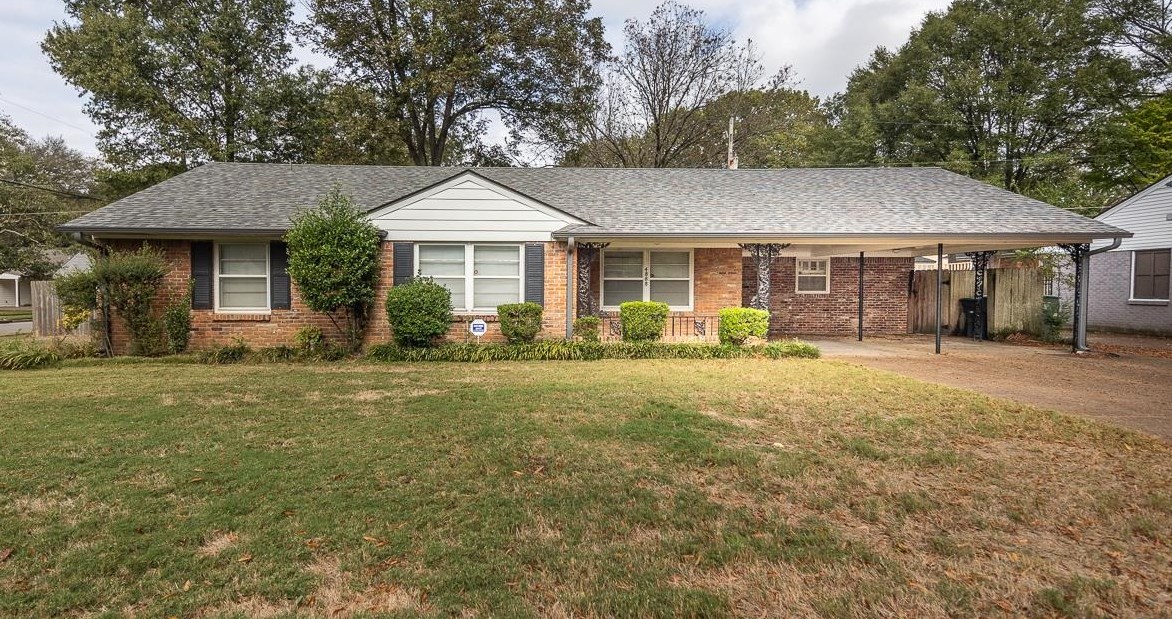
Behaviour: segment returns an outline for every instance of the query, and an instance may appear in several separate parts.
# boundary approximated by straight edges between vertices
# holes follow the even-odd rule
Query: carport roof
[[[461,174],[476,174],[586,222],[559,230],[554,237],[702,237],[805,238],[985,236],[1085,239],[1127,237],[1123,230],[940,168],[836,168],[750,169],[461,168],[210,163],[180,175],[69,222],[61,229],[106,236],[195,233],[214,234],[280,233],[287,229],[291,218],[337,186],[367,211],[382,207]]]

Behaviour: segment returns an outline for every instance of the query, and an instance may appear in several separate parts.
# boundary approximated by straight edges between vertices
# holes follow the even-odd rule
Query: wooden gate
[[[1040,335],[1044,330],[1043,305],[1044,282],[1041,271],[1033,268],[1004,268],[987,270],[986,283],[989,334],[1016,330]],[[909,331],[915,333],[935,333],[936,270],[912,271],[909,293],[908,307]],[[943,274],[943,288],[942,324],[945,333],[960,334],[963,327],[960,299],[973,297],[975,275],[973,271],[945,270]]]
[[[47,337],[71,335],[90,335],[90,327],[89,323],[84,323],[71,333],[65,330],[61,325],[62,309],[52,281],[32,281],[31,286],[31,301],[33,320],[33,334],[38,337]]]

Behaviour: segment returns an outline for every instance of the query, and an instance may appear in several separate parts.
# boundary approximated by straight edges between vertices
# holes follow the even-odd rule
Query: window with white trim
[[[829,260],[814,260],[798,259],[796,273],[796,292],[802,294],[820,294],[829,293],[830,285]]]
[[[416,263],[420,275],[430,277],[451,291],[453,309],[457,311],[495,312],[497,305],[522,302],[523,296],[523,269],[522,246],[510,244],[416,244]]]
[[[692,309],[693,257],[691,250],[647,250],[609,249],[602,252],[601,303],[605,309],[616,310],[621,303],[631,301],[654,301],[667,303],[672,310],[688,311]]]
[[[1172,269],[1172,251],[1165,249],[1158,250],[1142,250],[1133,252],[1131,300],[1142,300],[1165,301],[1169,300],[1170,276]]]
[[[269,311],[270,307],[269,262],[269,243],[216,243],[216,311],[254,312]]]

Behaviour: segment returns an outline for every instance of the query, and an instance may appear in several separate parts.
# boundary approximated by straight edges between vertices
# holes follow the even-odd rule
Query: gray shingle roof
[[[1084,235],[1097,238],[1127,236],[1125,231],[942,169],[934,168],[872,168],[744,170],[700,169],[496,168],[471,168],[473,172],[590,223],[563,229],[557,235],[856,235],[861,234],[986,235]],[[216,232],[283,231],[295,213],[312,205],[336,184],[366,210],[377,208],[461,173],[462,168],[350,166],[214,163],[197,168],[69,222],[62,229],[95,233],[118,231]]]

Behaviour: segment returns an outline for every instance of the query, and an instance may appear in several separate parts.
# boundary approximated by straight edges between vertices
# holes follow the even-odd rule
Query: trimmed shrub
[[[417,277],[404,284],[393,286],[388,292],[386,302],[387,319],[391,327],[394,340],[401,346],[430,346],[438,338],[448,332],[453,321],[450,291],[430,278]]]
[[[620,321],[623,340],[629,342],[652,342],[657,341],[662,337],[670,307],[666,303],[656,302],[632,301],[620,304]]]
[[[769,319],[769,311],[751,308],[730,307],[721,309],[719,313],[720,324],[718,331],[720,343],[742,345],[751,337],[764,338],[768,335]]]
[[[508,342],[513,344],[532,343],[540,332],[542,325],[543,308],[540,304],[529,302],[506,304],[499,305],[497,309],[501,332]]]
[[[166,308],[163,318],[164,328],[166,335],[168,353],[173,354],[179,354],[185,352],[189,345],[192,320],[191,309],[191,298],[189,293]]]
[[[99,282],[92,271],[75,271],[54,278],[54,287],[60,303],[65,307],[67,312],[84,311],[88,313],[98,309],[98,294]]]
[[[584,342],[599,342],[601,338],[600,336],[601,322],[600,318],[596,316],[582,316],[573,321],[573,335],[578,339]]]
[[[162,252],[144,245],[137,252],[114,252],[95,261],[92,272],[111,308],[115,310],[125,324],[131,336],[130,350],[133,355],[148,355],[158,353],[162,343],[161,327],[152,315],[152,304],[166,274],[168,267]]]
[[[821,352],[812,345],[798,341],[776,342],[761,346],[738,346],[723,344],[693,343],[623,342],[608,343],[552,340],[520,345],[488,344],[450,344],[429,348],[407,348],[389,344],[373,345],[367,353],[368,359],[385,362],[476,362],[525,360],[542,361],[581,361],[611,359],[657,359],[818,358]]]

